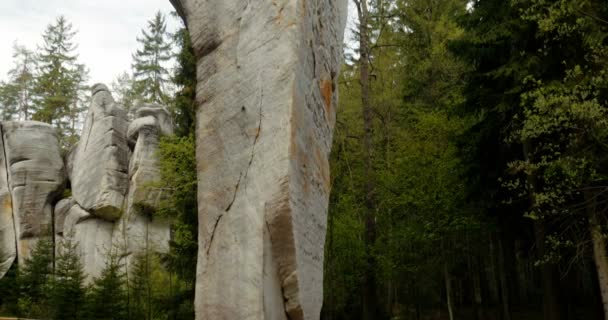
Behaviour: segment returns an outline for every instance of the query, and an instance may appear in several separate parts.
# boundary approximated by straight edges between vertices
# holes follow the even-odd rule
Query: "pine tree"
[[[123,72],[115,78],[111,86],[116,98],[117,103],[119,103],[127,112],[133,108],[138,101],[137,100],[139,99],[135,91],[133,78],[126,72]]]
[[[17,278],[17,264],[14,263],[4,276],[0,281],[0,314],[7,315],[11,315],[16,316],[19,312],[18,308],[19,292],[19,284]]]
[[[24,262],[18,271],[17,280],[19,288],[19,297],[18,306],[21,316],[32,318],[47,314],[50,304],[50,292],[52,288],[53,262],[53,243],[50,238],[42,238],[37,241],[29,257]]]
[[[106,265],[99,278],[95,279],[91,287],[87,302],[87,319],[112,320],[119,320],[128,319],[128,309],[126,287],[127,285],[122,263],[119,256],[115,250],[108,253],[106,260]]]
[[[9,70],[8,74],[9,78],[7,83],[0,84],[0,104],[2,107],[2,119],[7,120],[15,119],[22,120],[29,120],[33,111],[32,98],[31,99],[34,84],[35,70],[36,63],[34,53],[25,47],[15,43],[13,47],[13,54],[14,64],[13,68]]]
[[[174,40],[179,46],[179,52],[177,56],[177,67],[173,76],[173,81],[178,88],[173,101],[172,111],[176,127],[176,134],[179,136],[186,136],[194,131],[196,104],[195,98],[196,92],[196,61],[193,50],[190,37],[188,30],[184,27],[177,32],[174,36]]]
[[[167,42],[167,37],[165,16],[159,11],[152,20],[148,21],[147,31],[142,29],[142,36],[136,39],[142,47],[133,55],[134,62],[132,66],[136,93],[142,97],[145,102],[167,103],[167,97],[166,88],[168,84],[168,71],[163,64],[169,61],[171,57],[171,44]]]
[[[85,87],[88,72],[86,68],[77,62],[78,56],[74,52],[77,47],[72,41],[77,31],[73,31],[73,26],[63,16],[59,16],[54,23],[48,25],[43,35],[43,45],[39,48],[38,59],[38,74],[34,88],[35,97],[34,101],[39,108],[34,115],[34,120],[46,122],[54,125],[62,136],[73,136],[77,120],[80,115],[81,100],[79,95]]]
[[[132,266],[129,278],[129,294],[130,298],[129,305],[129,318],[134,319],[151,320],[151,302],[152,298],[151,277],[151,265],[152,265],[149,252],[143,252],[136,255]]]
[[[58,254],[56,258],[56,266],[51,293],[52,313],[55,319],[83,319],[84,308],[83,307],[85,300],[86,292],[84,284],[85,279],[84,268],[81,260],[77,242],[73,239],[73,235],[68,235],[60,242],[59,247]]]
[[[9,121],[14,119],[18,113],[18,95],[17,88],[14,84],[10,83],[0,82],[0,117],[2,120]]]

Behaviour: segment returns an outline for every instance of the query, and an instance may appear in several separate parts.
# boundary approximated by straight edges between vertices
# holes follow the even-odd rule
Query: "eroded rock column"
[[[107,221],[114,221],[120,218],[124,201],[128,186],[128,173],[129,149],[127,145],[126,136],[128,125],[127,115],[123,108],[117,104],[106,86],[102,84],[95,84],[92,89],[91,103],[77,147],[68,158],[70,177],[74,199],[81,207],[96,216]]]
[[[65,183],[65,171],[57,134],[54,128],[47,124],[33,121],[19,122],[8,121],[1,124],[8,172],[8,178],[12,203],[15,231],[17,242],[17,253],[20,264],[29,256],[36,241],[43,237],[52,237],[53,227],[53,208],[56,200],[61,196]]]
[[[262,0],[258,1],[172,0],[175,7],[186,21],[198,61],[197,153],[199,196],[199,248],[196,295],[196,319],[318,319],[323,300],[323,251],[330,184],[328,159],[335,121],[336,91],[346,13],[346,0]]]
[[[17,257],[15,228],[12,205],[12,200],[9,187],[8,178],[7,163],[5,158],[4,145],[0,125],[0,278],[1,280],[10,268]]]
[[[146,211],[152,211],[159,206],[163,193],[157,184],[161,179],[159,159],[159,145],[161,137],[173,134],[173,126],[170,114],[166,107],[154,104],[148,104],[138,108],[134,115],[135,119],[130,123],[127,134],[129,144],[135,147],[129,165],[129,190],[125,204],[124,214],[115,226],[114,237],[114,242],[123,247],[129,256],[128,263],[132,260],[137,253],[143,253],[149,250],[156,252],[169,252],[170,221]]]

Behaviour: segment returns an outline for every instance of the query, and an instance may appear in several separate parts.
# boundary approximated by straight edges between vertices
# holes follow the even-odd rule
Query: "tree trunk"
[[[473,299],[475,306],[475,312],[477,320],[483,320],[483,305],[481,288],[481,284],[480,269],[481,271],[479,260],[475,257],[473,257],[474,261],[471,265],[470,269],[472,281],[473,293]]]
[[[502,320],[511,320],[509,296],[509,284],[507,280],[505,259],[504,256],[505,255],[503,242],[502,235],[498,233],[497,237],[498,249],[498,255],[499,263],[498,261],[500,283],[501,291],[500,291],[502,311]]]
[[[608,320],[608,258],[606,252],[606,245],[601,226],[596,209],[596,195],[592,192],[586,190],[585,195],[586,206],[589,218],[589,228],[593,246],[593,252],[600,290],[603,310],[604,314],[604,320]]]
[[[555,266],[550,263],[543,263],[541,269],[541,281],[543,296],[543,312],[545,320],[559,320],[561,317],[559,307],[559,293],[555,285],[556,281],[556,277]],[[546,253],[545,243],[546,235],[546,230],[545,223],[542,217],[540,217],[535,222],[535,240],[538,259],[542,259]],[[535,193],[537,189],[537,181],[535,176],[531,174],[527,176],[527,181],[531,187],[532,193],[530,196],[530,207],[535,206]],[[525,160],[531,162],[531,147],[530,142],[526,141],[523,146],[523,151]]]
[[[363,320],[377,319],[378,304],[376,295],[377,287],[375,276],[375,261],[372,250],[376,237],[376,223],[375,218],[376,210],[375,187],[375,181],[372,158],[373,150],[372,132],[373,116],[371,103],[370,84],[370,43],[368,25],[369,13],[366,1],[355,0],[357,7],[360,24],[360,78],[364,132],[363,143],[363,149],[365,165],[365,204],[366,208],[365,223],[365,244],[367,260],[367,266],[364,277],[363,294]]]
[[[453,293],[452,286],[452,280],[449,271],[447,263],[444,263],[444,275],[446,292],[446,296],[447,306],[449,317],[450,320],[454,320],[453,300],[452,297]]]
[[[545,320],[557,320],[561,319],[559,300],[559,292],[555,285],[556,281],[556,275],[555,266],[550,263],[543,263],[541,269],[541,281],[543,296],[543,312]],[[535,224],[535,229],[537,253],[539,259],[544,257],[546,250],[545,245],[546,229],[543,221],[537,221]]]

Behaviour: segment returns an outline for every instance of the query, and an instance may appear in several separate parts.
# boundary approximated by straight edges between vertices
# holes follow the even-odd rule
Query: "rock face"
[[[58,138],[54,128],[47,124],[38,122],[29,121],[27,122],[2,122],[2,127],[4,147],[8,171],[8,179],[12,201],[13,214],[17,241],[17,253],[20,263],[29,256],[30,250],[39,238],[52,236],[53,210],[55,202],[63,190],[65,182],[65,172],[63,160],[61,156]]]
[[[323,251],[326,229],[326,217],[330,187],[328,155],[330,151],[335,119],[336,91],[346,13],[346,0],[217,1],[207,0],[171,0],[187,24],[198,61],[197,100],[201,102],[197,116],[197,154],[199,191],[199,248],[195,307],[197,319],[318,319],[322,305]]]
[[[94,85],[92,95],[92,100],[80,140],[63,158],[56,132],[50,125],[38,122],[0,122],[0,279],[18,258],[20,264],[28,257],[35,242],[43,237],[54,237],[55,249],[59,253],[61,243],[69,237],[77,244],[88,282],[101,274],[110,252],[118,250],[120,255],[132,257],[144,250],[163,252],[169,251],[170,222],[159,219],[153,219],[146,214],[155,208],[163,195],[154,185],[160,178],[158,150],[160,136],[174,134],[170,114],[165,107],[157,105],[146,105],[139,107],[135,113],[135,120],[129,125],[125,111],[116,103],[105,85]],[[60,199],[66,184],[72,187],[72,197]]]
[[[10,268],[17,256],[16,247],[16,239],[11,196],[9,189],[8,179],[7,164],[4,151],[4,143],[2,138],[1,127],[0,130],[0,280]]]
[[[82,132],[82,137],[72,155],[67,158],[73,158],[69,164],[73,195],[77,203],[84,209],[99,217],[108,221],[114,221],[120,218],[123,204],[128,185],[128,177],[127,173],[129,154],[126,138],[128,124],[126,112],[115,102],[106,86],[99,84],[92,87],[92,101]]]
[[[148,215],[147,209],[157,207],[162,194],[153,184],[161,179],[159,168],[158,154],[158,147],[161,136],[173,134],[173,127],[170,114],[167,109],[159,105],[146,105],[137,109],[135,113],[135,120],[129,125],[127,137],[134,148],[129,165],[129,190],[127,200],[125,204],[125,214],[116,225],[115,231],[114,242],[126,247],[127,253],[142,252],[147,249],[151,249],[161,252],[167,252],[170,235],[170,229],[169,222],[158,218],[153,218]]]

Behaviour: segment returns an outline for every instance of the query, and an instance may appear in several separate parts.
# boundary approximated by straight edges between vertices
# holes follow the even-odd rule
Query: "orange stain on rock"
[[[332,82],[329,80],[322,80],[320,84],[320,87],[321,93],[323,97],[325,105],[325,109],[328,115],[331,110],[331,106],[332,100],[333,91]]]

